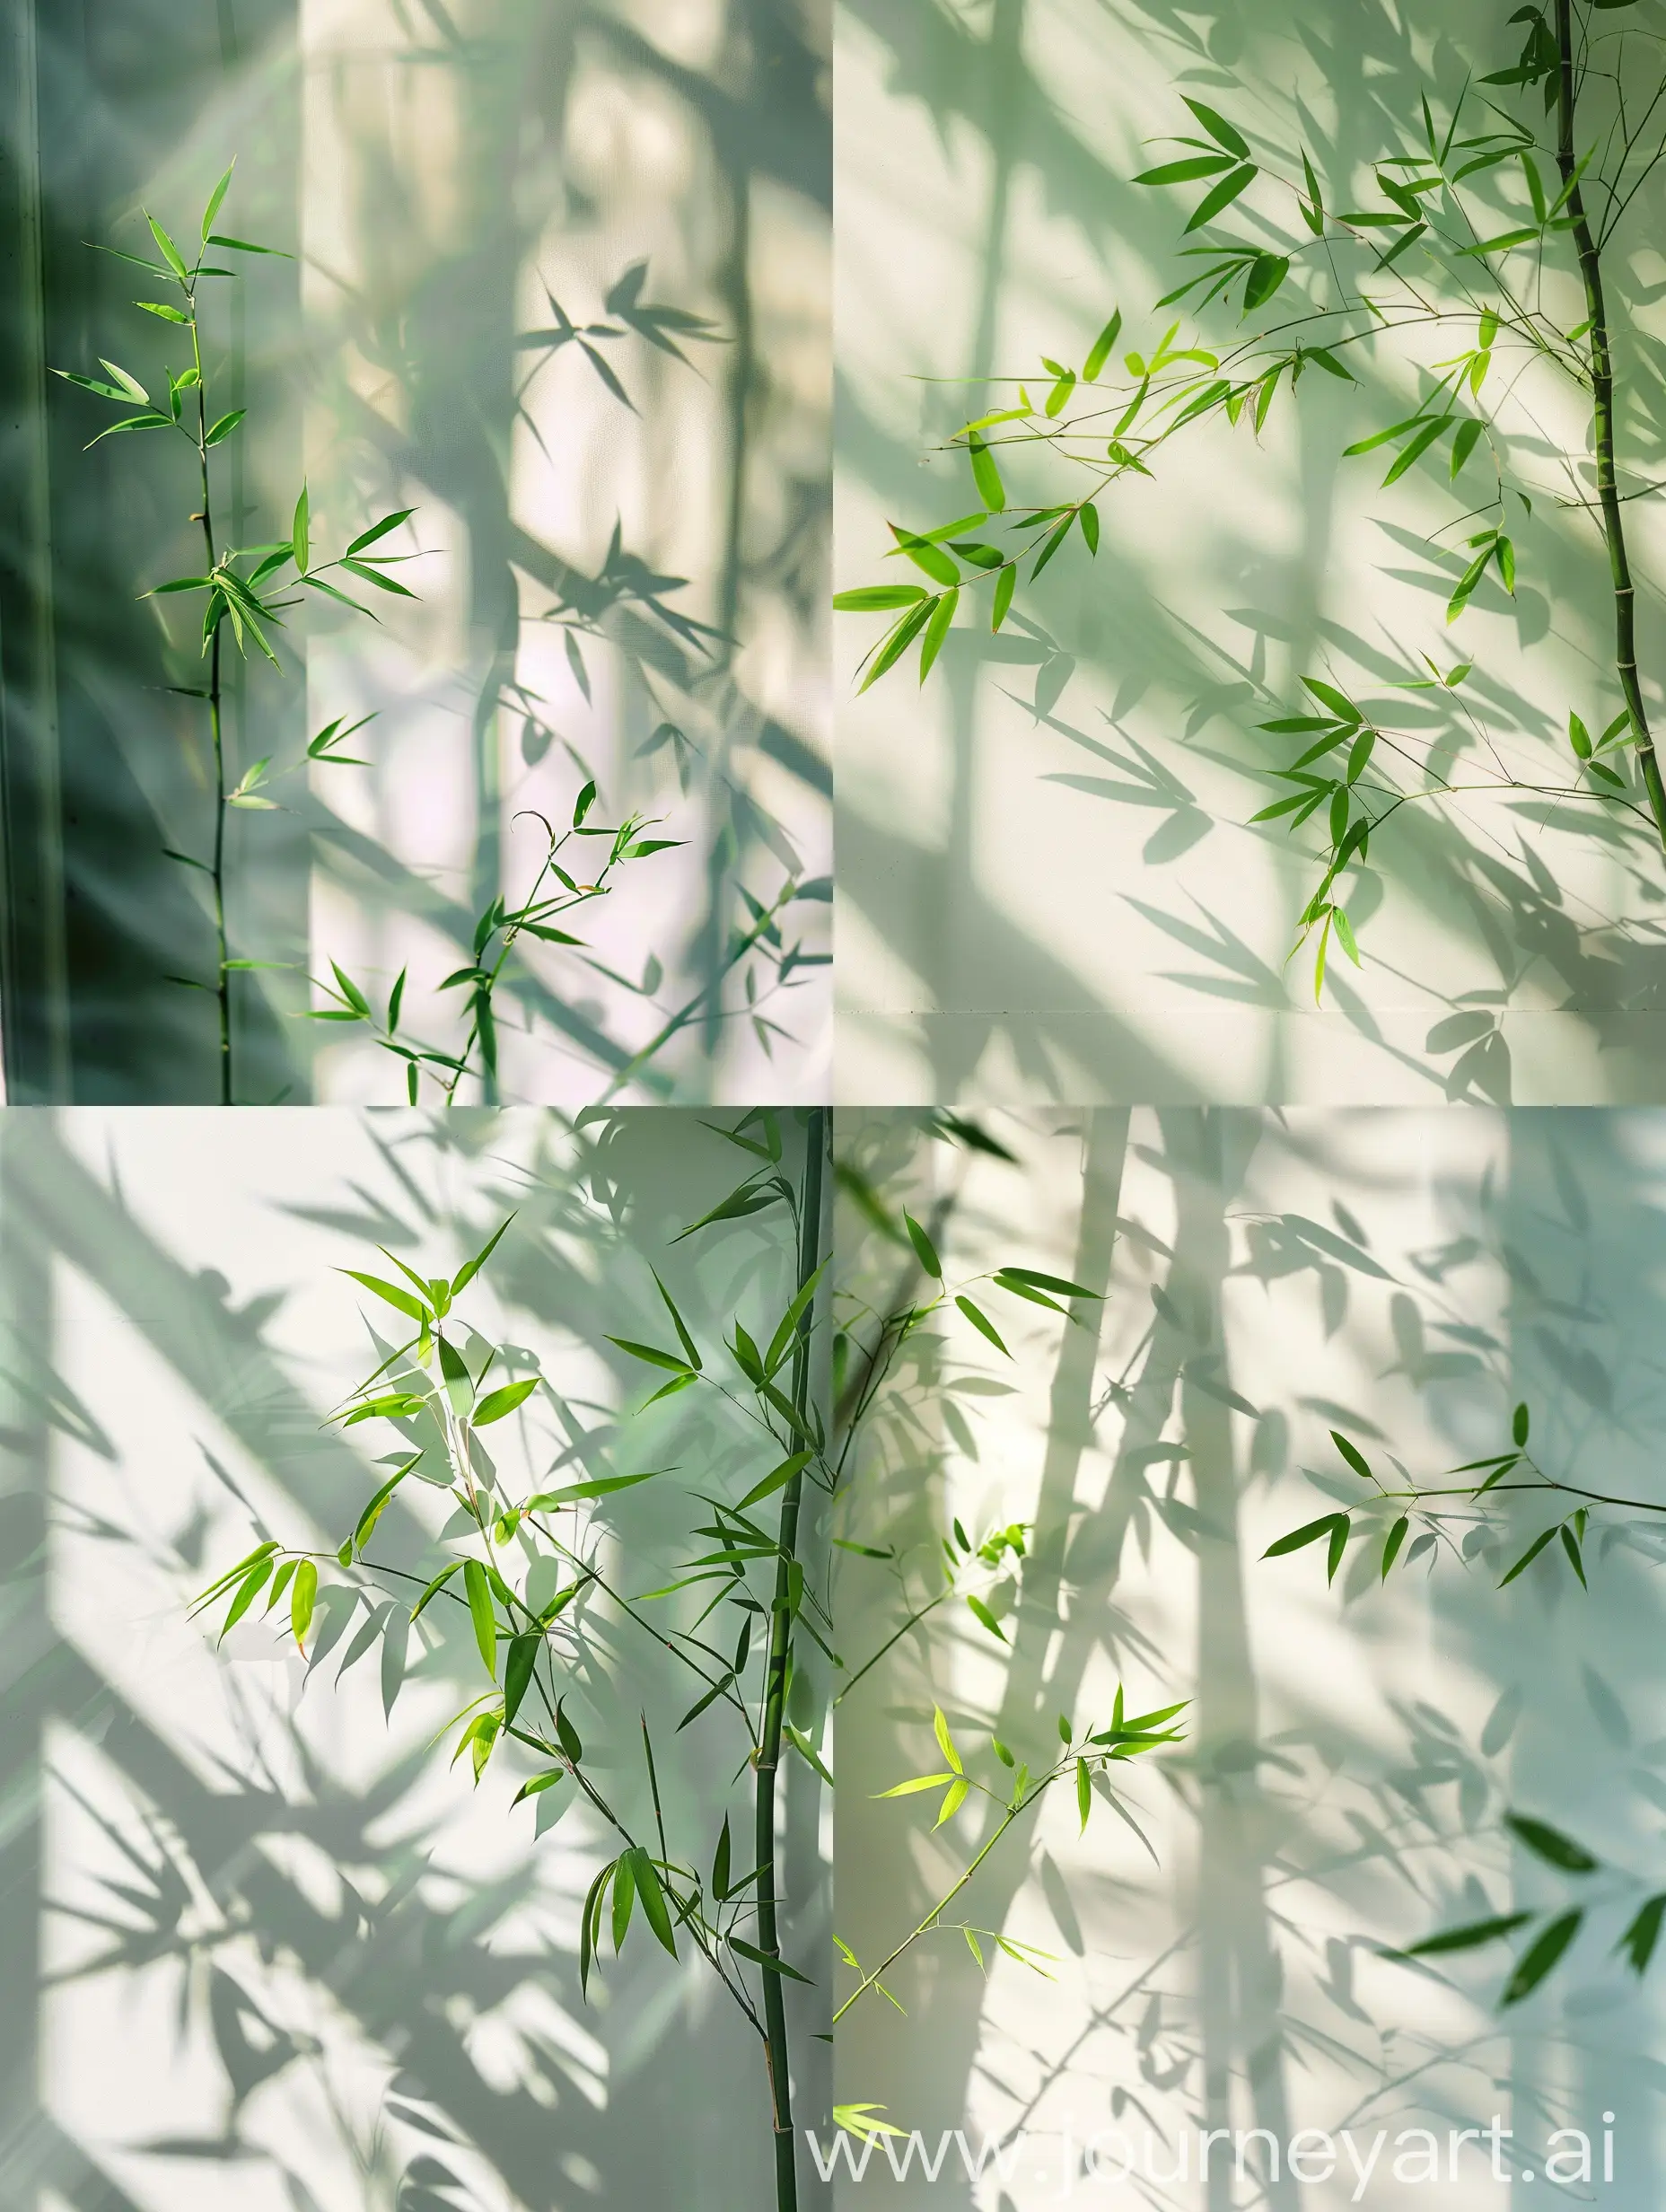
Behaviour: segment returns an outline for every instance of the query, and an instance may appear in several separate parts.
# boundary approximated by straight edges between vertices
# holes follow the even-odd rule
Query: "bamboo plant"
[[[704,1344],[656,1272],[667,1340],[609,1339],[657,1382],[643,1409],[688,1392],[720,1397],[756,1444],[739,1462],[727,1435],[687,1489],[702,1514],[669,1582],[641,1591],[606,1542],[606,1501],[657,1476],[632,1468],[554,1487],[510,1473],[499,1424],[527,1422],[555,1378],[469,1323],[470,1294],[511,1224],[507,1222],[450,1278],[428,1278],[382,1250],[392,1276],[368,1267],[345,1269],[405,1327],[333,1418],[346,1428],[388,1424],[398,1446],[338,1551],[317,1551],[268,1538],[216,1578],[195,1602],[218,1615],[221,1641],[252,1612],[284,1613],[312,1670],[346,1638],[344,1669],[381,1642],[399,1660],[383,1681],[402,1687],[405,1638],[452,1620],[480,1670],[480,1687],[450,1725],[452,1764],[466,1760],[476,1781],[507,1758],[522,1774],[513,1805],[583,1802],[610,1842],[577,1917],[581,1991],[639,1926],[672,1958],[697,1953],[757,2040],[769,2100],[776,2212],[795,2212],[800,2199],[785,1982],[829,1983],[821,1962],[786,1955],[780,1915],[789,1880],[781,1814],[784,1762],[799,1760],[813,1785],[831,1786],[827,1726],[833,1703],[868,1677],[887,1645],[864,1660],[838,1650],[827,1532],[837,1523],[853,1444],[875,1400],[871,1388],[842,1421],[834,1408],[834,1366],[850,1355],[851,1329],[833,1326],[829,1112],[801,1112],[802,1155],[794,1175],[785,1117],[761,1109],[714,1128],[752,1159],[746,1177],[677,1241],[740,1220],[777,1224],[794,1281],[778,1311],[735,1315],[721,1349]],[[1119,1700],[1108,1729],[1073,1730],[1057,1756],[1030,1774],[1013,1763],[1010,1786],[997,1790],[965,1770],[945,1719],[934,1721],[951,1773],[938,1826],[973,1793],[1000,1801],[1000,1820],[979,1864],[1054,1786],[1172,1740],[1166,1714],[1125,1718]],[[640,1639],[687,1678],[688,1707],[653,1714],[592,1760],[573,1711],[597,1637]],[[689,1727],[724,1732],[712,1760],[731,1759],[751,1802],[730,1804],[713,1835],[667,1788],[656,1742]],[[455,1508],[438,1570],[426,1576],[388,1557],[384,1518],[405,1484],[425,1482],[447,1491]],[[949,1585],[998,1637],[1003,1633],[979,1591],[1022,1553],[1022,1530],[995,1532],[976,1549],[957,1527],[949,1540]],[[946,1312],[985,1338],[996,1330],[967,1285],[888,1323],[894,1342],[909,1341]],[[844,2014],[918,1942],[948,1927],[951,1894],[843,1999]],[[1019,1267],[991,1278],[996,1293],[1049,1304],[1058,1279]],[[616,1778],[627,1755],[645,1783],[647,1813],[635,1818]],[[966,1929],[967,1939],[1039,1962],[997,1932]]]
[[[760,1463],[741,1474],[739,1498],[699,1497],[711,1520],[694,1532],[711,1549],[662,1590],[637,1593],[608,1558],[597,1504],[654,1477],[633,1470],[548,1488],[517,1485],[487,1452],[481,1433],[531,1408],[545,1378],[467,1323],[462,1303],[509,1227],[507,1221],[451,1279],[427,1279],[385,1253],[402,1281],[355,1268],[345,1270],[406,1322],[408,1332],[334,1417],[346,1428],[373,1420],[392,1425],[401,1447],[338,1551],[321,1554],[267,1540],[214,1583],[197,1604],[224,1607],[221,1638],[263,1597],[266,1614],[285,1604],[293,1635],[315,1665],[356,1620],[344,1665],[381,1639],[453,1612],[476,1648],[485,1685],[456,1717],[452,1764],[467,1756],[476,1782],[509,1748],[529,1770],[513,1802],[543,1804],[553,1790],[585,1802],[614,1847],[584,1900],[578,1928],[581,1988],[588,1990],[607,1936],[617,1953],[637,1922],[673,1957],[697,1952],[757,2037],[770,2094],[778,2206],[797,2205],[785,1980],[812,1979],[782,1953],[779,1818],[783,1760],[791,1754],[826,1772],[810,1738],[793,1720],[799,1637],[828,1638],[810,1529],[802,1520],[806,1475],[826,1440],[811,1333],[829,1261],[823,1202],[829,1115],[812,1109],[802,1113],[802,1167],[794,1181],[778,1116],[758,1111],[723,1132],[762,1163],[737,1190],[682,1233],[773,1211],[785,1218],[795,1257],[795,1286],[767,1337],[736,1318],[722,1365],[707,1360],[658,1276],[675,1348],[612,1339],[621,1354],[663,1376],[649,1405],[691,1389],[721,1395],[754,1432]],[[648,1827],[633,1821],[608,1772],[619,1755],[592,1765],[568,1707],[593,1620],[606,1612],[687,1672],[695,1700],[680,1716],[642,1718],[639,1749],[653,1808]],[[715,1707],[739,1731],[753,1795],[742,1845],[726,1812],[716,1837],[694,1847],[688,1813],[662,1795],[654,1738],[698,1723]],[[447,1488],[456,1505],[447,1563],[425,1582],[377,1556],[376,1530],[400,1488],[411,1479]],[[708,1582],[718,1586],[695,1619],[679,1626],[667,1601]],[[325,1595],[332,1569],[347,1577],[346,1611]]]
[[[192,523],[201,534],[201,570],[154,584],[144,596],[202,595],[201,680],[171,687],[204,708],[214,812],[205,853],[167,848],[168,857],[206,879],[215,952],[212,983],[198,976],[171,976],[174,984],[206,994],[215,1005],[217,1097],[223,1106],[239,1102],[232,978],[276,964],[235,952],[229,916],[227,830],[232,811],[272,811],[270,758],[238,768],[230,757],[225,724],[226,634],[245,660],[251,647],[276,670],[282,666],[272,636],[299,601],[278,592],[312,591],[362,614],[371,610],[342,584],[346,581],[408,599],[416,595],[387,570],[416,556],[388,552],[386,543],[410,518],[410,508],[381,516],[330,560],[314,558],[308,490],[302,486],[286,538],[241,549],[224,543],[215,457],[243,432],[247,408],[222,409],[213,398],[218,374],[203,329],[204,286],[238,275],[210,257],[232,254],[289,259],[278,250],[218,232],[215,228],[232,181],[234,164],[223,174],[206,203],[190,259],[155,217],[145,215],[160,260],[104,246],[97,249],[147,273],[170,297],[134,303],[177,335],[188,353],[180,365],[165,367],[166,397],[157,399],[145,381],[112,360],[101,358],[102,379],[60,369],[53,373],[92,396],[128,411],[90,441],[90,446],[118,434],[157,432],[179,436],[192,453],[185,467]],[[319,733],[296,767],[345,760],[340,747],[358,727],[340,718]]]
[[[1642,675],[1627,508],[1660,491],[1622,452],[1627,360],[1610,303],[1612,264],[1641,242],[1642,194],[1666,154],[1659,39],[1622,18],[1639,0],[1544,0],[1509,15],[1526,35],[1516,60],[1447,92],[1429,83],[1400,142],[1371,162],[1371,187],[1325,189],[1310,149],[1280,141],[1260,120],[1187,95],[1171,153],[1132,180],[1164,195],[1202,189],[1182,228],[1176,284],[1156,303],[1153,334],[1128,350],[1119,307],[1078,366],[1047,356],[1037,378],[1006,379],[1006,400],[960,426],[948,444],[966,462],[978,507],[949,522],[893,530],[892,557],[925,576],[842,592],[839,609],[894,618],[863,664],[864,690],[916,649],[922,683],[943,650],[963,598],[986,591],[994,631],[1075,542],[1091,559],[1100,547],[1100,503],[1135,477],[1153,478],[1174,443],[1232,430],[1257,438],[1275,409],[1301,405],[1317,385],[1362,390],[1364,363],[1390,373],[1409,356],[1420,396],[1393,422],[1363,422],[1345,453],[1387,455],[1384,487],[1438,464],[1458,504],[1429,544],[1455,626],[1490,577],[1512,598],[1527,559],[1521,527],[1548,496],[1588,519],[1611,601],[1610,696],[1567,709],[1567,755],[1522,772],[1498,748],[1513,718],[1473,682],[1474,658],[1394,646],[1402,673],[1372,701],[1324,668],[1302,675],[1302,697],[1258,725],[1294,753],[1263,770],[1275,792],[1250,821],[1320,830],[1317,882],[1300,914],[1295,950],[1311,942],[1319,997],[1332,944],[1359,963],[1348,887],[1394,819],[1484,792],[1588,810],[1595,834],[1646,859],[1666,848],[1666,796]],[[1548,448],[1542,420],[1511,409],[1523,371],[1579,394],[1589,423],[1589,452]],[[1042,463],[1057,480],[1042,502],[1013,496],[1006,482],[1013,461]],[[1184,315],[1223,324],[1220,335],[1185,330]],[[1415,715],[1399,715],[1393,693],[1422,694]],[[1432,367],[1416,366],[1432,339],[1448,350]]]
[[[1513,1409],[1508,1444],[1428,1482],[1416,1479],[1396,1461],[1386,1477],[1359,1443],[1338,1429],[1329,1432],[1343,1470],[1315,1477],[1338,1500],[1332,1510],[1276,1538],[1263,1556],[1274,1559],[1323,1544],[1328,1581],[1333,1583],[1356,1543],[1355,1559],[1371,1562],[1367,1580],[1383,1584],[1425,1562],[1431,1574],[1441,1562],[1496,1572],[1499,1590],[1554,1576],[1589,1589],[1588,1548],[1600,1558],[1632,1542],[1637,1523],[1657,1527],[1666,1506],[1657,1500],[1596,1488],[1544,1467],[1530,1448],[1531,1408],[1522,1402]],[[1511,1837],[1541,1864],[1574,1881],[1582,1900],[1572,1906],[1512,1909],[1438,1932],[1397,1954],[1409,1959],[1447,1956],[1522,1935],[1522,1945],[1498,2001],[1506,2010],[1528,1998],[1562,1962],[1588,1922],[1598,1915],[1623,1921],[1612,1949],[1640,1979],[1653,1961],[1666,1918],[1666,1891],[1605,1863],[1548,1821],[1513,1810],[1504,1815]],[[1643,1556],[1656,1561],[1660,1553],[1650,1544]]]

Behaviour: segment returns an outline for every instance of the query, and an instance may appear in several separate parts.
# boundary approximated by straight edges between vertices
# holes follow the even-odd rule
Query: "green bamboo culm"
[[[783,1493],[755,1800],[755,1861],[758,1866],[758,1936],[759,1948],[776,1962],[781,1960],[776,1873],[778,1781],[798,1584],[804,1575],[798,1548],[804,1473],[802,1469],[791,1478]],[[774,2133],[777,2212],[796,2212],[798,2203],[788,2039],[782,1975],[766,1971],[762,1988]],[[830,1112],[819,1107],[809,1112],[799,1221],[798,1289],[801,1297],[823,1268],[824,1166],[830,1142]],[[802,1433],[810,1429],[812,1302],[811,1298],[799,1317],[792,1380],[792,1400]]]
[[[1557,162],[1578,259],[1588,318],[1593,407],[1592,438],[1601,523],[1611,570],[1615,606],[1617,675],[1632,723],[1641,773],[1662,847],[1666,851],[1666,794],[1640,684],[1635,642],[1635,589],[1631,572],[1616,471],[1614,371],[1603,281],[1600,248],[1592,232],[1583,196],[1574,142],[1578,88],[1572,0],[1556,0],[1556,45]]]
[[[238,1102],[232,977],[276,963],[233,954],[228,919],[227,826],[230,811],[275,812],[271,757],[252,762],[233,784],[225,731],[224,643],[228,625],[238,652],[247,657],[250,643],[275,670],[282,666],[270,636],[296,601],[273,597],[286,568],[291,586],[305,586],[361,614],[371,610],[329,578],[329,571],[402,598],[416,595],[386,571],[411,556],[376,549],[410,518],[410,508],[385,515],[356,536],[334,561],[312,561],[309,493],[303,484],[286,538],[247,548],[223,548],[216,519],[213,452],[241,434],[249,410],[240,406],[220,413],[211,402],[213,373],[204,347],[200,294],[205,282],[236,277],[209,254],[292,259],[282,250],[215,230],[235,171],[228,166],[206,202],[192,259],[153,215],[145,215],[159,260],[103,246],[94,249],[145,272],[174,297],[132,303],[189,342],[189,357],[179,370],[164,366],[166,398],[119,364],[101,356],[101,378],[55,369],[67,383],[130,411],[89,441],[89,449],[112,434],[133,432],[173,433],[193,448],[191,524],[201,529],[203,573],[173,577],[149,588],[144,598],[203,594],[201,647],[206,682],[170,687],[206,709],[215,814],[207,856],[166,847],[167,857],[208,880],[207,904],[215,950],[214,976],[170,975],[168,981],[210,995],[215,1007],[215,1095],[223,1106]],[[331,723],[280,776],[299,772],[310,762],[346,764],[340,745],[372,717],[348,726]]]

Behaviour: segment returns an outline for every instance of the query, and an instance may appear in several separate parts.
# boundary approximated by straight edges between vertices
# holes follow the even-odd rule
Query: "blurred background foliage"
[[[685,841],[590,933],[594,959],[542,947],[523,965],[502,1056],[502,1095],[580,1103],[617,1083],[626,1096],[817,1095],[823,1080],[830,789],[823,723],[830,177],[827,18],[820,0],[681,0],[671,7],[495,0],[199,0],[184,9],[6,0],[0,321],[0,635],[4,656],[5,1057],[13,1101],[192,1102],[213,1095],[209,1013],[164,975],[200,970],[207,921],[165,847],[197,849],[213,826],[202,744],[156,610],[137,594],[173,566],[189,528],[167,457],[127,438],[87,457],[84,403],[45,373],[110,353],[151,367],[124,266],[83,243],[137,244],[141,206],[180,224],[234,154],[233,229],[296,255],[253,264],[216,306],[228,403],[250,408],[227,502],[241,541],[276,536],[303,474],[323,529],[362,528],[374,502],[416,509],[418,608],[393,602],[373,644],[326,616],[289,638],[305,682],[242,672],[232,715],[234,772],[269,754],[285,768],[327,721],[371,712],[368,768],[303,768],[274,789],[282,810],[232,818],[233,932],[244,954],[286,964],[238,982],[246,1101],[396,1098],[400,1072],[366,1040],[299,1019],[334,959],[378,995],[408,965],[412,1002],[460,965],[482,908],[530,880],[542,847],[527,807],[565,821],[588,773],[615,815],[640,806]],[[737,931],[796,880],[779,943],[720,980]],[[631,1058],[691,1001],[697,1010],[651,1065]],[[572,327],[603,325],[586,359]]]

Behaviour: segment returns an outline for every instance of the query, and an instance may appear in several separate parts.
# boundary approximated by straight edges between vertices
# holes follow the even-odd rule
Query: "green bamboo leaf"
[[[1232,169],[1233,164],[1225,155],[1202,155],[1182,158],[1136,175],[1129,180],[1136,185],[1162,187],[1191,181]]]
[[[258,1559],[236,1590],[230,1606],[219,1638],[221,1642],[246,1612],[273,1572],[274,1562],[271,1555]]]
[[[512,1801],[512,1809],[529,1798],[539,1795],[558,1785],[566,1778],[566,1769],[559,1768],[550,1769],[522,1785]]]
[[[943,1280],[943,1268],[934,1243],[923,1227],[905,1209],[903,1216],[905,1227],[910,1242],[921,1266],[926,1274],[938,1280]]]
[[[1402,1514],[1392,1526],[1385,1541],[1381,1573],[1381,1580],[1385,1582],[1396,1561],[1408,1532],[1410,1524],[1407,1517]]]
[[[1244,307],[1247,312],[1264,305],[1279,289],[1289,274],[1290,263],[1288,257],[1264,252],[1257,256],[1250,266],[1245,287]]]
[[[389,593],[416,600],[418,596],[416,592],[396,580],[382,574],[380,568],[344,555],[339,565],[354,575]]]
[[[211,448],[224,442],[239,426],[246,417],[248,409],[239,408],[221,417],[205,434],[204,444]]]
[[[730,1935],[727,1939],[729,1946],[732,1951],[771,1973],[795,1979],[811,1986],[811,1979],[778,1957],[768,1953],[736,1936]]]
[[[166,231],[146,212],[146,219],[153,237],[169,268],[180,282],[189,289],[192,276],[179,249]]]
[[[953,1741],[949,1723],[941,1707],[934,1706],[934,1733],[940,1748],[950,1767],[957,1776],[963,1773],[963,1763]]]
[[[298,1646],[304,1653],[306,1637],[313,1617],[318,1588],[318,1569],[315,1562],[309,1558],[298,1562],[291,1593],[291,1624]]]
[[[1017,583],[1017,572],[1015,565],[1008,565],[997,577],[994,597],[991,625],[992,632],[999,632],[1011,608]]]
[[[1416,461],[1443,433],[1448,425],[1445,417],[1425,422],[1421,427],[1401,450],[1382,479],[1383,488],[1391,486],[1413,466]]]
[[[919,681],[924,684],[951,628],[958,604],[959,589],[951,589],[944,592],[936,601],[926,626],[922,645]]]
[[[294,259],[294,256],[283,250],[224,234],[212,233],[206,243],[225,249],[273,258]],[[227,274],[227,271],[204,273]]]
[[[1499,2001],[1506,2008],[1522,2001],[1547,1978],[1574,1941],[1583,1920],[1583,1909],[1574,1909],[1556,1919],[1543,1931],[1521,1959]]]
[[[1582,1586],[1588,1587],[1579,1540],[1570,1526],[1565,1523],[1558,1532],[1563,1548]]]
[[[1580,1845],[1547,1823],[1508,1811],[1504,1816],[1505,1824],[1534,1855],[1562,1872],[1582,1874],[1600,1871],[1600,1862]]]
[[[367,548],[389,534],[411,517],[415,508],[398,511],[385,516],[353,540],[346,549],[344,558],[359,555]]]
[[[461,1571],[464,1562],[460,1559],[452,1562],[434,1576],[424,1589],[412,1611],[411,1619],[413,1624],[431,1602],[458,1572]]]
[[[1451,479],[1455,480],[1472,453],[1482,434],[1484,425],[1477,419],[1469,418],[1460,423],[1454,435],[1450,472]]]
[[[969,1594],[966,1602],[975,1619],[999,1640],[1004,1644],[1008,1641],[995,1617],[986,1602],[976,1595]]]
[[[631,1853],[634,1884],[641,1901],[644,1917],[656,1938],[673,1959],[678,1953],[665,1894],[657,1868],[646,1851],[638,1846]]]
[[[205,246],[209,242],[214,223],[230,187],[235,166],[234,161],[220,179],[209,198],[202,219],[200,233],[201,241]]]
[[[1517,1578],[1539,1555],[1557,1535],[1558,1530],[1554,1526],[1542,1532],[1516,1561],[1501,1581],[1499,1587],[1503,1588]]]
[[[913,1778],[876,1795],[876,1801],[919,1794],[944,1784],[951,1784],[957,1778],[952,1772],[941,1772],[934,1774]]]
[[[1069,534],[1074,523],[1074,512],[1069,512],[1051,530],[1035,561],[1030,573],[1032,582],[1039,576],[1052,559]]]
[[[935,582],[945,586],[957,586],[960,581],[960,574],[953,560],[931,540],[890,523],[890,528],[901,551]]]
[[[999,468],[984,438],[975,431],[968,436],[972,472],[978,495],[991,514],[1002,512],[1005,505],[1005,491]]]
[[[1519,1449],[1524,1449],[1529,1440],[1530,1419],[1530,1409],[1526,1403],[1516,1405],[1513,1412],[1512,1424],[1513,1442]]]
[[[922,586],[903,584],[863,587],[836,594],[832,603],[837,611],[859,612],[890,610],[914,605],[929,596]]]
[[[472,1426],[478,1428],[503,1418],[521,1406],[538,1386],[539,1377],[534,1376],[499,1388],[487,1394],[475,1408],[470,1418]]]
[[[963,1295],[957,1295],[955,1304],[969,1322],[989,1341],[1006,1356],[1011,1357],[1011,1353],[992,1322],[970,1299]]]
[[[997,1269],[995,1280],[1005,1288],[1022,1284],[1064,1296],[1101,1300],[1103,1295],[1073,1280],[1022,1266],[1008,1265]]]
[[[1080,1821],[1080,1832],[1084,1833],[1089,1821],[1092,1803],[1092,1777],[1085,1760],[1078,1757],[1075,1765],[1076,1796]]]
[[[1218,180],[1206,195],[1186,225],[1184,234],[1196,231],[1211,222],[1239,197],[1255,180],[1258,171],[1253,163],[1246,162]]]
[[[469,1558],[464,1564],[464,1578],[467,1599],[480,1655],[489,1674],[496,1677],[496,1624],[490,1583],[486,1567],[478,1559]]]
[[[880,646],[869,666],[859,689],[864,692],[880,680],[900,658],[928,619],[934,601],[927,595],[903,615]]]
[[[460,1271],[451,1283],[451,1295],[453,1301],[479,1273],[515,1216],[513,1213],[504,1221],[481,1250]]]
[[[534,1632],[514,1636],[509,1641],[504,1667],[504,1725],[512,1725],[532,1681],[538,1657],[542,1646],[542,1637]]]
[[[609,1336],[605,1339],[633,1357],[680,1375],[691,1372],[686,1360],[682,1357],[644,1344]]]
[[[1090,383],[1095,382],[1109,360],[1121,329],[1123,320],[1121,311],[1117,309],[1095,340],[1083,364],[1083,381]]]
[[[614,1874],[611,1931],[616,1955],[619,1953],[627,1933],[636,1898],[636,1848],[633,1848],[624,1852],[617,1863]]]
[[[401,1288],[381,1278],[350,1268],[337,1270],[355,1280],[409,1318],[422,1322],[432,1318],[429,1307]]]
[[[1447,1953],[1477,1947],[1506,1936],[1530,1921],[1535,1916],[1530,1911],[1520,1911],[1509,1915],[1492,1918],[1439,1933],[1393,1954],[1407,1958]]]
[[[1634,1971],[1640,1976],[1647,1970],[1656,1947],[1666,1914],[1666,1894],[1659,1894],[1647,1900],[1627,1927],[1618,1947],[1625,1951]]]
[[[550,1491],[541,1492],[527,1499],[526,1511],[554,1510],[564,1505],[610,1495],[653,1479],[663,1470],[655,1470],[627,1476],[594,1478]]]
[[[944,1793],[933,1829],[941,1828],[957,1813],[969,1794],[969,1786],[964,1778],[954,1781]]]
[[[1250,158],[1250,149],[1247,141],[1237,128],[1215,110],[1182,93],[1182,100],[1210,136],[1230,153],[1245,162]]]
[[[1346,1540],[1350,1523],[1346,1514],[1329,1514],[1306,1524],[1279,1539],[1264,1551],[1263,1558],[1273,1558],[1289,1554],[1325,1539],[1334,1540],[1339,1528]]]
[[[1374,1480],[1372,1471],[1368,1462],[1355,1444],[1339,1432],[1332,1428],[1330,1435],[1339,1453],[1354,1471],[1364,1479]]]

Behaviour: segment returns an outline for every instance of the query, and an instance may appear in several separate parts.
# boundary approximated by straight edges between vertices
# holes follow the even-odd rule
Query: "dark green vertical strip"
[[[7,95],[0,182],[0,276],[5,286],[0,370],[0,483],[11,521],[0,556],[0,1031],[7,1096],[13,1102],[66,1102],[72,1097],[49,476],[45,405],[45,318],[35,0],[4,0],[4,62],[0,79]]]

